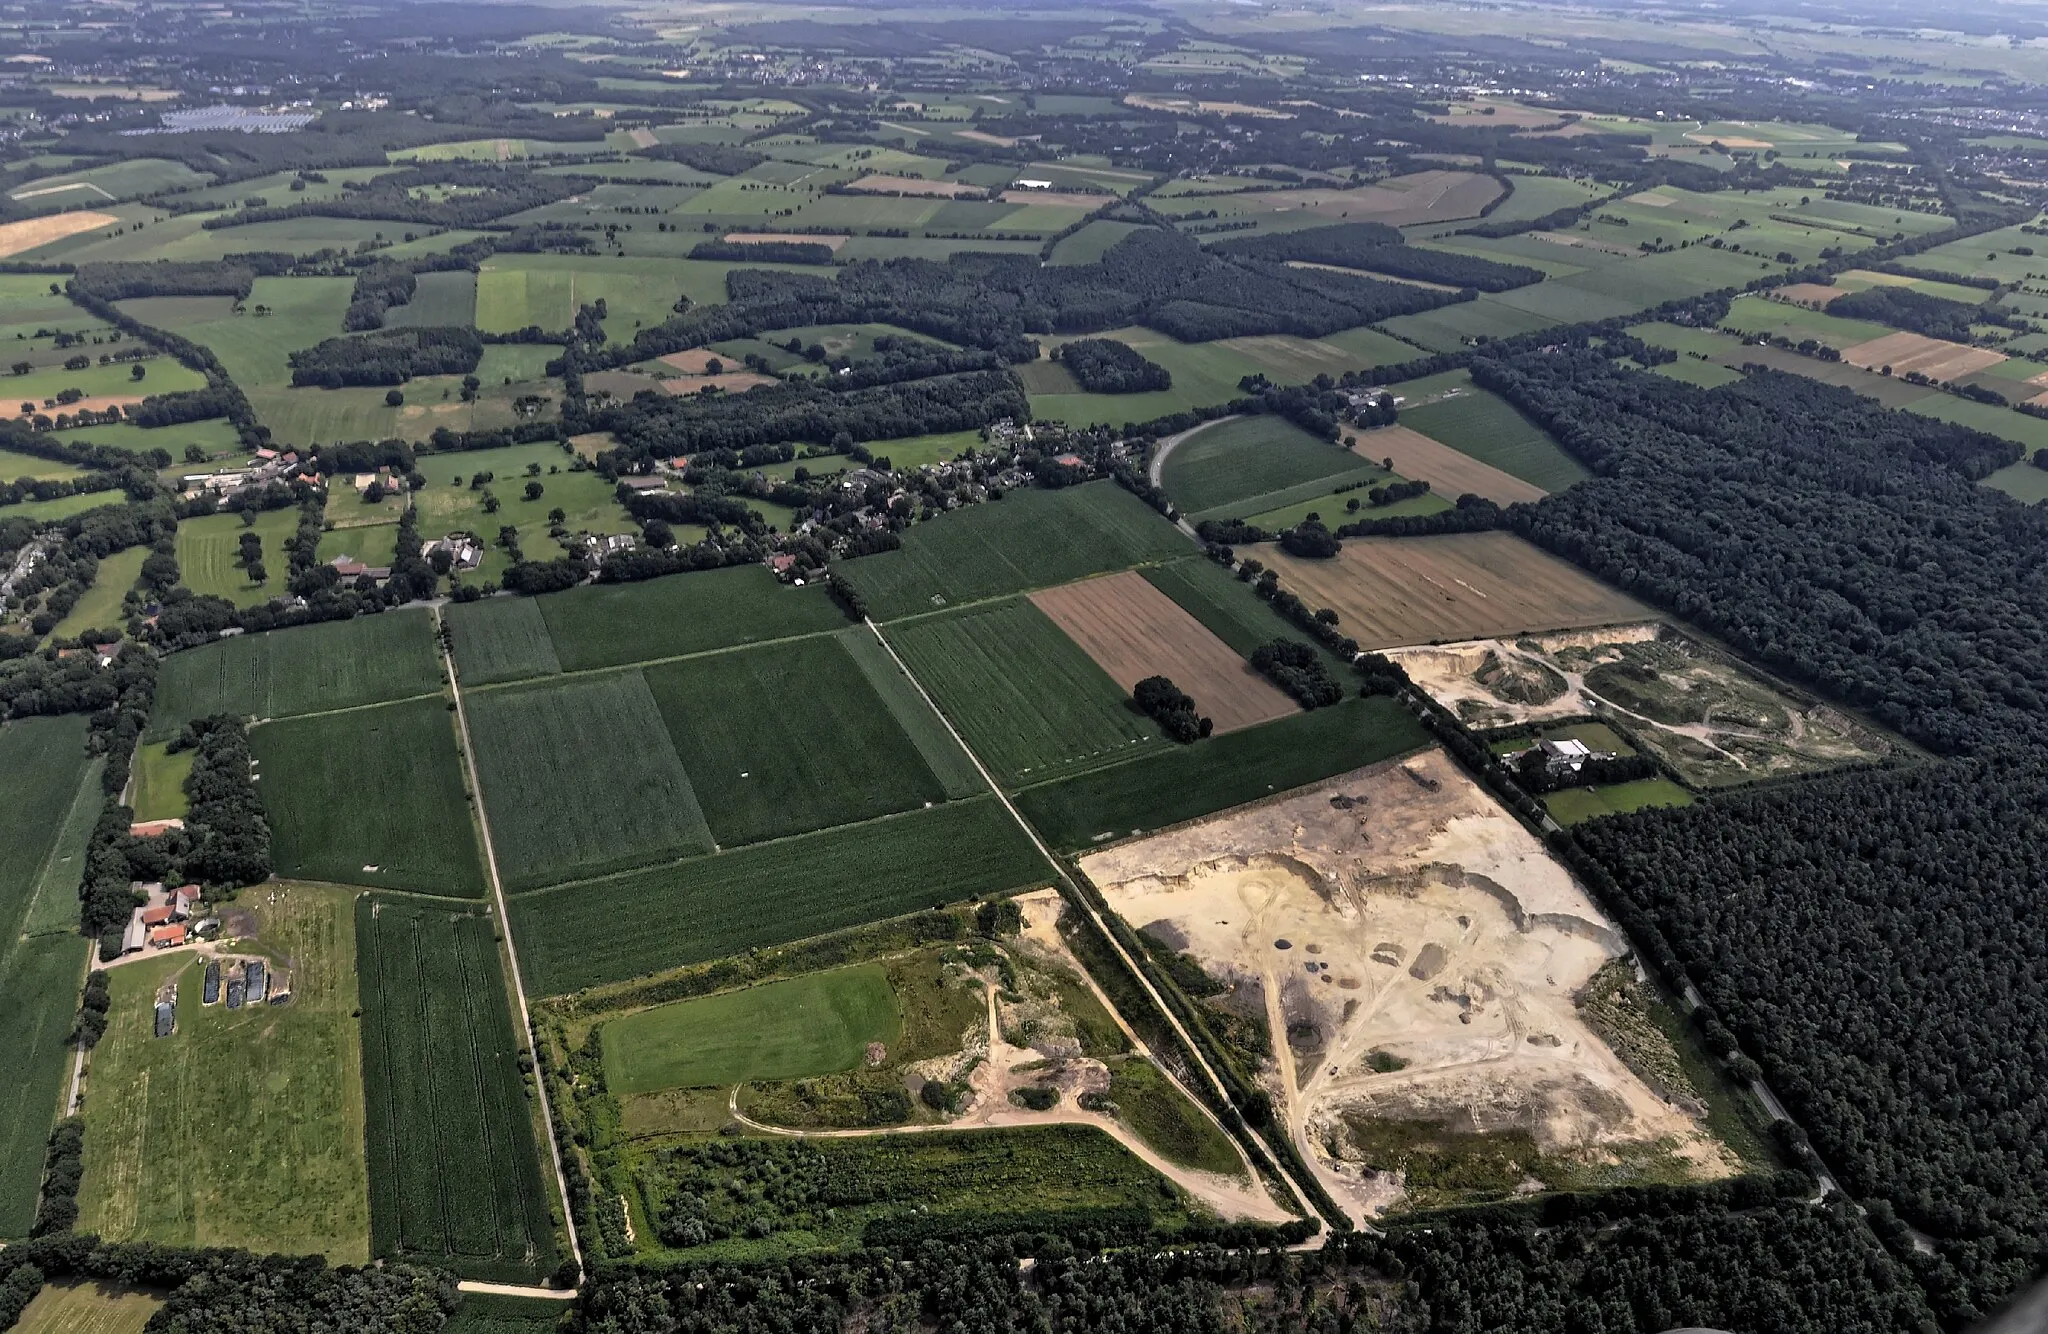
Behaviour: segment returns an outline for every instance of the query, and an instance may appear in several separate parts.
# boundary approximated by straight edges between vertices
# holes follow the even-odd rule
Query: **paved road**
[[[1169,454],[1182,443],[1198,433],[1223,422],[1235,420],[1235,416],[1225,416],[1196,426],[1159,441],[1148,464],[1148,479],[1154,486],[1164,488],[1161,480],[1164,464]],[[1201,541],[1193,525],[1183,516],[1175,520],[1178,527],[1193,540]]]

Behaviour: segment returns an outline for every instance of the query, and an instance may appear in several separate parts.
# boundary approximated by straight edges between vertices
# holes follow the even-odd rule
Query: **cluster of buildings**
[[[292,995],[288,973],[270,971],[265,959],[228,959],[208,961],[203,975],[202,1004],[210,1006],[225,1001],[226,1008],[233,1010],[260,1004],[281,1005],[289,1003]]]
[[[200,901],[200,888],[193,884],[169,890],[160,882],[138,883],[131,887],[145,895],[145,904],[134,909],[123,934],[122,951],[123,955],[141,952],[145,949],[165,949],[186,945],[191,937],[211,924],[207,921],[193,921]],[[180,821],[150,822],[150,826],[183,827]],[[131,825],[131,834],[139,829],[161,834],[165,829]]]
[[[257,450],[251,463],[245,468],[182,475],[180,481],[182,490],[188,494],[203,491],[224,499],[248,489],[287,480],[299,472],[302,459],[296,451],[278,451],[266,448]]]

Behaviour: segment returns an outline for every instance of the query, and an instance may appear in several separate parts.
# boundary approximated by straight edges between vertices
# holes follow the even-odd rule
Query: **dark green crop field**
[[[431,1264],[486,1281],[530,1282],[554,1268],[555,1244],[548,1196],[517,1059],[518,1050],[491,921],[484,916],[370,894],[356,903],[373,1254]]]
[[[717,844],[730,847],[862,820],[945,800],[946,791],[835,635],[755,648],[647,667],[643,673]]]
[[[1340,445],[1318,439],[1280,417],[1257,414],[1207,425],[1177,445],[1167,456],[1161,471],[1162,485],[1182,512],[1194,514],[1230,509],[1235,513],[1249,514],[1271,506],[1244,507],[1247,501],[1346,473],[1364,471],[1363,460]]]
[[[1027,599],[1019,598],[890,626],[885,635],[974,751],[1005,783],[1035,781],[1058,773],[1098,766],[1145,747],[1166,745],[1155,725],[1131,706],[1123,691],[1079,646]]]
[[[443,701],[432,697],[350,712],[285,720],[253,729],[250,749],[262,772],[258,787],[273,833],[273,859],[278,874],[296,878],[367,885],[463,898],[480,898],[486,894],[484,871],[464,788],[453,718]]]
[[[1022,790],[1015,799],[1019,810],[1055,849],[1074,850],[1193,819],[1383,760],[1427,744],[1427,735],[1409,713],[1391,698],[1353,698],[1338,704],[1181,747],[1161,748],[1122,765]]]
[[[761,566],[743,566],[622,585],[594,585],[537,599],[563,670],[570,671],[651,660],[843,628],[847,619],[821,587],[786,588]]]
[[[258,634],[242,635],[170,655],[161,667],[148,738],[159,741],[176,735],[188,720],[220,713],[267,718],[341,709],[437,692],[442,682],[430,613],[407,610]]]
[[[957,802],[923,811],[519,896],[510,902],[523,968],[533,991],[549,996],[883,919],[942,904],[1051,882],[1051,869],[996,800]]]
[[[1099,482],[1067,489],[1016,491],[999,500],[946,514],[907,530],[901,548],[843,563],[838,570],[862,592],[873,620],[884,622],[961,603],[989,599],[1187,554],[1189,541],[1148,506],[1112,483]]]

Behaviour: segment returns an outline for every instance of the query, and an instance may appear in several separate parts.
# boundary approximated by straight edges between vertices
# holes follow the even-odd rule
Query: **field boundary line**
[[[923,686],[870,618],[865,622],[893,660],[944,724],[1002,805],[1071,893],[1070,901],[1082,908],[1167,1021],[1219,1098],[1227,1107],[1231,1103],[1227,1090],[1177,1016],[1165,1003],[1146,974],[1138,968],[1115,935],[1109,931],[1099,912],[1082,894],[1069,872],[996,783],[983,763],[937,706]],[[1305,1217],[1313,1219],[1319,1216],[1279,1159],[1267,1145],[1266,1152],[1274,1158],[1274,1172],[1293,1194]],[[1192,1103],[1236,1144],[1237,1140],[1221,1122],[1207,1102],[1189,1095]],[[1180,1081],[1155,1061],[1161,1073],[1178,1087]],[[1259,1137],[1247,1125],[1247,1132]]]
[[[575,678],[630,671],[798,642],[803,640],[839,634],[849,626],[826,629],[762,640],[616,664],[562,671],[481,684],[471,687],[473,693],[493,693],[543,682],[553,683]]]
[[[445,691],[438,690],[373,702],[310,712],[258,717],[249,714],[251,728],[277,723],[310,718],[320,718],[360,712],[428,699],[445,697]]]
[[[444,623],[440,606],[432,608],[438,650],[444,665],[455,708],[457,727],[486,859],[486,865],[520,1015],[522,1037],[530,1047],[538,1047],[518,958],[511,920],[495,854],[455,664],[442,631]],[[567,1186],[562,1147],[557,1137],[545,1066],[539,1063],[536,1049],[535,1080],[565,1224],[580,1283],[586,1267]]]
[[[752,850],[819,836],[826,833],[860,829],[923,814],[946,807],[982,801],[983,795],[975,795],[900,811],[889,812],[865,819],[733,846],[689,857],[664,860],[584,878],[514,892],[509,896],[523,901],[559,891],[609,882],[661,868],[744,854]]]
[[[1053,584],[1039,585],[1008,593],[999,594],[906,614],[881,623],[893,627],[1014,600],[1030,600],[1035,594],[1126,573],[1137,573],[1147,569],[1160,568],[1188,559],[1184,554],[1154,560],[1147,560],[1109,570],[1097,571]],[[867,623],[873,629],[876,624],[870,619]]]

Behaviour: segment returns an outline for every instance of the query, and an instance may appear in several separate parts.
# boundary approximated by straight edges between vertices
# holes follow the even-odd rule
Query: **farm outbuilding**
[[[244,989],[247,1002],[251,1004],[261,1004],[266,998],[268,990],[268,977],[265,963],[260,960],[251,960],[244,967]]]
[[[202,1005],[210,1005],[218,1003],[221,997],[221,972],[218,963],[209,962],[204,969],[202,992]]]
[[[167,1000],[155,1003],[154,1035],[160,1038],[172,1035],[175,1030],[175,1002]]]

